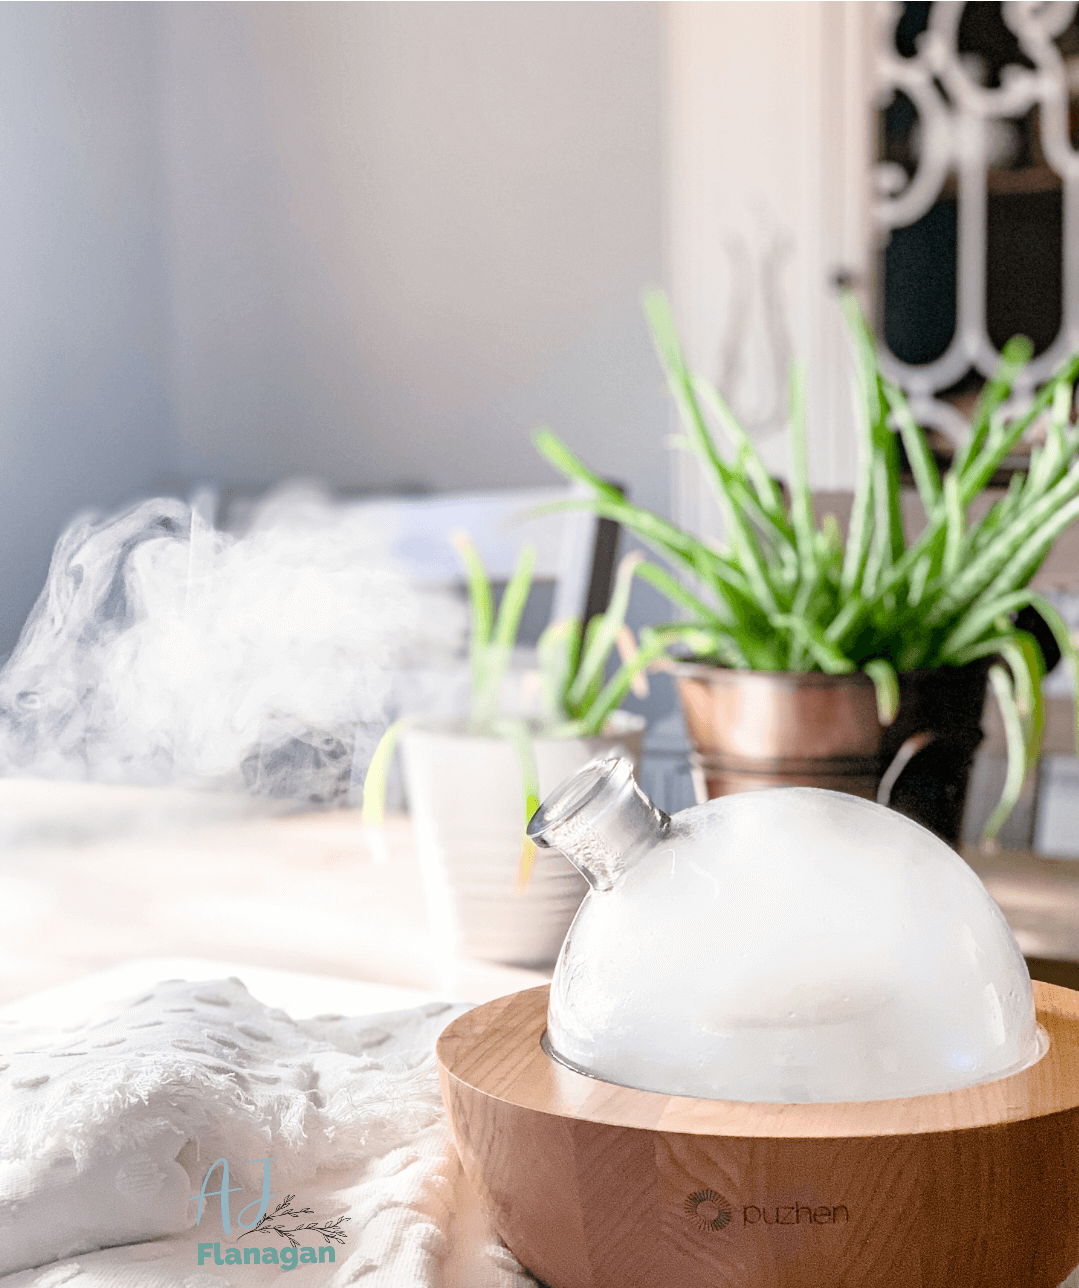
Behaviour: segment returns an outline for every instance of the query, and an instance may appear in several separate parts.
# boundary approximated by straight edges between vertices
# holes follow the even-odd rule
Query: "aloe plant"
[[[1010,416],[1006,405],[1016,378],[1032,355],[1029,340],[1013,338],[975,407],[969,438],[943,478],[902,392],[882,377],[872,336],[853,294],[843,296],[844,313],[856,352],[860,470],[845,544],[833,517],[814,523],[806,465],[805,370],[796,366],[791,379],[789,504],[719,391],[688,368],[666,296],[656,292],[645,297],[645,312],[685,429],[681,443],[702,459],[723,513],[728,546],[720,550],[624,498],[585,465],[548,429],[536,433],[536,447],[558,470],[591,488],[591,508],[632,530],[670,565],[640,564],[635,573],[659,589],[684,616],[642,635],[642,650],[675,644],[700,659],[736,668],[775,671],[865,672],[875,683],[881,723],[894,720],[898,699],[897,672],[964,664],[993,657],[988,679],[1003,712],[1009,766],[1005,790],[985,829],[992,839],[1018,799],[1025,774],[1040,746],[1042,658],[1035,640],[1015,624],[1014,613],[1030,605],[1042,615],[1079,684],[1079,656],[1067,626],[1049,602],[1028,586],[1054,540],[1079,514],[1079,430],[1070,421],[1079,356],[1070,357],[1039,391],[1023,415]],[[1049,423],[1045,445],[1032,453],[1030,466],[978,522],[970,522],[969,507],[1028,428],[1043,414]],[[899,501],[899,442],[903,443],[927,517],[925,530],[907,545]],[[721,452],[712,425],[724,430],[730,451]]]
[[[542,633],[536,649],[545,711],[541,720],[509,718],[500,710],[501,695],[532,581],[536,550],[530,545],[523,547],[496,613],[492,586],[479,555],[466,533],[453,536],[468,583],[471,621],[469,657],[471,683],[467,733],[504,738],[513,744],[522,774],[523,828],[539,806],[538,778],[532,742],[533,737],[587,737],[601,733],[611,715],[632,689],[641,695],[646,669],[664,651],[664,643],[655,638],[639,649],[625,621],[633,579],[644,559],[638,551],[625,556],[618,566],[608,610],[594,616],[583,630],[580,619],[555,620]],[[397,743],[405,730],[423,722],[422,714],[397,719],[383,734],[368,768],[363,791],[363,823],[370,832],[377,855],[385,852],[378,839],[383,820],[387,775]],[[535,848],[525,839],[521,863],[521,881],[526,883]],[[608,661],[616,648],[623,660],[612,676],[607,680]]]

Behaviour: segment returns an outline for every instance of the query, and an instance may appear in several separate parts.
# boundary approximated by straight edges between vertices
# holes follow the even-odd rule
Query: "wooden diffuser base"
[[[1057,1288],[1079,1262],[1079,992],[1034,982],[1038,1018],[1051,1040],[1046,1056],[1022,1073],[966,1090],[900,1100],[817,1105],[724,1102],[641,1092],[590,1078],[556,1063],[541,1049],[549,989],[540,987],[483,1005],[452,1022],[437,1043],[442,1092],[465,1171],[506,1244],[522,1263],[553,1288]]]

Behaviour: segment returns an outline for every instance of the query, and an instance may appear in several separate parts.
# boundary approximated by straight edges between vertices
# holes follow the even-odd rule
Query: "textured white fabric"
[[[118,1010],[67,1027],[0,1025],[0,1283],[10,1288],[266,1288],[284,1274],[289,1288],[532,1288],[536,1282],[501,1244],[480,1212],[449,1140],[433,1060],[433,1043],[446,1023],[465,1008],[438,1004],[362,1019],[328,1016],[296,1022],[254,1000],[238,980],[205,983],[165,982]],[[233,1217],[261,1192],[261,1168],[247,1162],[274,1154],[271,1211],[287,1193],[312,1214],[281,1223],[287,1227],[348,1217],[333,1263],[295,1265],[199,1265],[199,1243],[283,1249],[287,1240],[271,1234],[224,1238],[217,1197],[207,1198],[201,1226],[193,1226],[197,1194],[209,1163],[227,1156],[231,1183],[245,1186],[232,1207]],[[316,1248],[325,1241],[306,1232],[294,1238]],[[1060,1287],[1079,1288],[1079,1269]]]
[[[199,1244],[216,1243],[221,1258],[232,1248],[334,1247],[334,1264],[300,1264],[286,1272],[296,1286],[364,1284],[365,1288],[434,1288],[449,1265],[457,1282],[470,1288],[503,1288],[532,1281],[503,1250],[481,1217],[454,1222],[471,1204],[444,1120],[433,1056],[436,1035],[463,1008],[437,1004],[362,1020],[330,1015],[298,1022],[253,1000],[239,980],[208,983],[165,982],[120,1009],[67,1027],[0,1027],[0,1271],[6,1288],[53,1288],[78,1278],[77,1288],[217,1288],[268,1283],[283,1272],[280,1264],[217,1265],[211,1255],[199,1265]],[[200,1225],[194,1226],[198,1193],[209,1165],[221,1157],[229,1160],[232,1220],[261,1194],[265,1157],[272,1157],[270,1212],[289,1195],[294,1216],[277,1220],[293,1238],[266,1230],[226,1238],[218,1196],[207,1197]],[[303,1224],[326,1226],[339,1218],[345,1241],[332,1243]],[[220,1189],[220,1166],[207,1190]]]

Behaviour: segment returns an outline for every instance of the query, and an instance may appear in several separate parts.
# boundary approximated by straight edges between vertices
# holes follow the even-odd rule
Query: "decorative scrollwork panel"
[[[883,326],[886,372],[907,391],[920,421],[959,440],[967,427],[958,392],[977,384],[993,372],[1009,327],[1019,327],[1035,341],[1035,355],[1015,393],[1020,403],[1079,343],[1079,27],[1076,4],[1015,0],[1003,4],[939,2],[930,4],[879,4],[875,80],[879,96],[881,149],[874,175],[873,221],[883,246]]]

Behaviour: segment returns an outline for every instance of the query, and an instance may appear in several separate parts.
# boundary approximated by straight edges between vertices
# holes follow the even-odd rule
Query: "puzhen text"
[[[798,1204],[789,1206],[780,1206],[765,1208],[753,1205],[743,1206],[743,1225],[767,1224],[790,1225],[807,1223],[814,1224],[833,1224],[850,1222],[847,1206],[818,1206],[813,1208],[803,1205]]]

